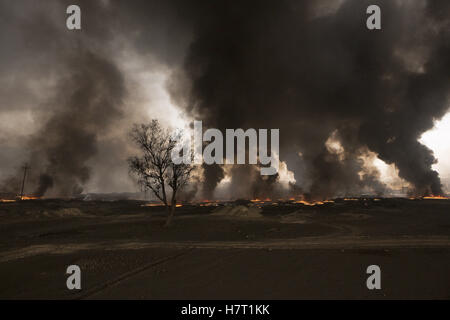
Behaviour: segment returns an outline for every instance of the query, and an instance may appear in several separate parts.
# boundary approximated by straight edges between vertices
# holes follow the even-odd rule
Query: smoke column
[[[442,194],[438,173],[430,168],[436,160],[428,148],[417,141],[423,132],[433,127],[433,121],[442,117],[449,108],[450,33],[449,22],[450,11],[448,1],[409,2],[399,1],[377,1],[382,10],[382,31],[369,31],[365,26],[365,11],[370,2],[349,0],[331,9],[332,1],[258,1],[232,2],[218,1],[202,3],[194,20],[194,36],[184,66],[185,80],[179,82],[179,92],[189,92],[183,106],[192,114],[203,119],[210,127],[225,128],[280,128],[280,155],[290,168],[296,169],[295,155],[301,152],[302,172],[295,172],[297,182],[308,188],[310,198],[321,199],[333,196],[339,192],[358,193],[364,186],[378,192],[383,189],[376,172],[365,172],[362,178],[359,174],[363,169],[360,157],[368,149],[388,164],[394,163],[399,171],[399,176],[411,183],[416,195]],[[330,151],[325,145],[332,135],[344,149],[338,153]],[[215,185],[220,175],[206,175],[208,185]],[[176,85],[172,94],[178,94]]]
[[[31,166],[28,186],[39,195],[63,196],[80,194],[94,180],[99,191],[115,185],[118,192],[129,181],[117,172],[127,172],[125,159],[132,151],[126,138],[132,123],[160,117],[161,113],[153,110],[146,99],[155,104],[161,103],[153,93],[151,84],[135,77],[137,72],[147,75],[157,70],[165,75],[172,103],[180,107],[191,119],[202,120],[205,128],[280,128],[280,158],[295,175],[296,185],[292,185],[292,191],[319,200],[342,194],[357,194],[368,191],[382,194],[387,187],[379,180],[380,173],[374,168],[365,168],[363,159],[374,153],[387,164],[395,164],[401,177],[410,183],[414,195],[443,194],[439,177],[432,167],[436,160],[432,152],[417,139],[448,111],[450,86],[450,3],[446,0],[420,1],[384,0],[376,1],[382,11],[382,30],[371,31],[366,28],[366,8],[372,3],[366,0],[266,1],[142,1],[76,1],[82,9],[82,31],[70,33],[65,27],[65,8],[73,2],[48,0],[38,6],[31,1],[0,2],[0,39],[4,45],[0,49],[0,147],[0,165],[2,176],[11,175],[0,187],[0,192],[20,185],[21,171],[15,172],[25,160]],[[228,168],[212,166],[203,168],[198,190],[202,197],[211,198],[225,176],[231,177],[229,194],[246,196],[274,196],[278,192],[279,176],[261,180],[255,166]],[[31,117],[29,127],[23,125],[25,117]],[[142,99],[142,92],[150,93]]]
[[[87,51],[74,58],[71,74],[61,84],[57,89],[58,95],[52,103],[57,106],[57,111],[53,114],[32,142],[34,163],[45,164],[44,172],[40,177],[37,195],[41,196],[45,194],[48,188],[55,186],[59,196],[70,196],[78,194],[83,191],[82,185],[88,181],[91,174],[91,170],[87,163],[97,152],[97,135],[108,129],[115,119],[122,115],[121,105],[125,90],[122,76],[115,66],[109,62]]]

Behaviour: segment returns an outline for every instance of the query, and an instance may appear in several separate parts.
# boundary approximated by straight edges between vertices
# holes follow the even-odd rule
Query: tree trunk
[[[176,205],[175,204],[171,204],[170,209],[167,211],[169,212],[167,218],[165,225],[167,227],[171,226],[175,210]]]
[[[167,221],[169,216],[170,216],[170,212],[171,208],[169,204],[167,204],[165,205],[166,217],[167,217],[166,220],[165,225],[167,225]]]
[[[165,226],[168,227],[171,225],[173,218],[176,206],[176,189],[173,189],[169,214],[168,214]]]

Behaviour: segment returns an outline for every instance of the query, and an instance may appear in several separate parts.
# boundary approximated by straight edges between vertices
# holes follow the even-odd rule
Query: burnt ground
[[[297,204],[264,205],[255,217],[216,215],[216,207],[185,206],[177,208],[176,219],[170,228],[163,227],[164,211],[159,207],[143,207],[140,201],[116,201],[112,202],[48,200],[0,203],[0,299],[113,299],[122,298],[155,299],[337,299],[408,299],[413,298],[450,299],[450,200],[381,199],[381,200],[338,201],[318,206],[308,206]],[[82,291],[71,291],[66,288],[66,267],[73,264],[79,265],[82,272]],[[366,286],[366,267],[373,264],[379,265],[382,271],[381,290],[368,290]]]

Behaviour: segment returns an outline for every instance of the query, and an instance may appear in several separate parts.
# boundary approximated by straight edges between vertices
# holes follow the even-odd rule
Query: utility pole
[[[26,164],[22,167],[24,171],[22,186],[21,191],[20,199],[23,200],[24,193],[24,189],[26,177],[27,171],[29,168],[27,163],[24,163]]]

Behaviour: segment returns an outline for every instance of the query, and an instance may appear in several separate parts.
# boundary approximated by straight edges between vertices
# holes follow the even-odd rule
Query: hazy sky
[[[450,179],[450,115],[448,112],[443,118],[435,123],[435,127],[431,130],[424,133],[420,141],[432,149],[435,155],[439,162],[433,166],[439,173],[442,178]]]

